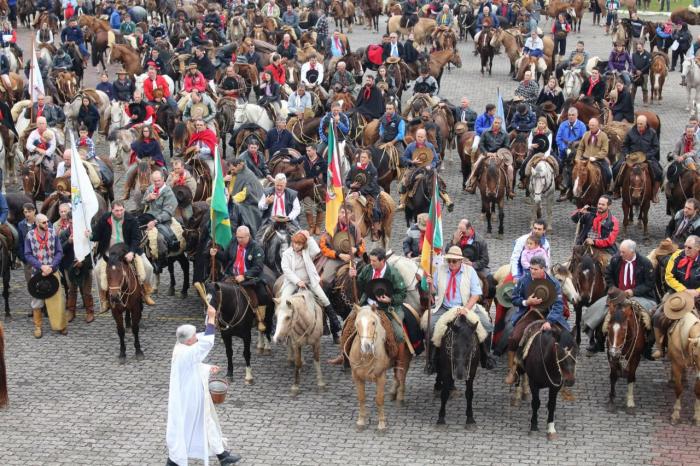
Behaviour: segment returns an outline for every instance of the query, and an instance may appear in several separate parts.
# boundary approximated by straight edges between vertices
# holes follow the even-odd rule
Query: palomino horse
[[[347,354],[352,372],[352,378],[356,387],[359,406],[359,412],[356,425],[359,432],[367,428],[367,419],[365,387],[366,382],[373,380],[376,384],[376,401],[378,417],[377,431],[384,432],[387,428],[384,407],[384,402],[386,378],[386,371],[391,365],[391,359],[385,350],[385,341],[387,337],[385,330],[381,323],[378,311],[368,306],[356,307],[355,331],[356,335]]]
[[[607,190],[603,182],[602,171],[600,167],[596,162],[592,162],[587,159],[579,159],[574,162],[571,179],[572,185],[572,192],[576,202],[576,206],[580,208],[586,205],[592,206],[596,205],[599,198]]]
[[[652,59],[650,71],[651,99],[652,104],[656,100],[660,105],[662,98],[662,91],[668,72],[667,62],[668,58],[665,54],[656,51]]]
[[[684,389],[683,376],[686,368],[693,366],[697,373],[694,390],[696,396],[694,410],[693,422],[695,426],[700,426],[700,321],[694,311],[687,314],[679,320],[669,332],[668,341],[668,352],[672,365],[672,376],[676,398],[671,419],[673,425],[680,423],[681,396]]]
[[[575,334],[577,344],[580,344],[581,336],[581,320],[583,308],[591,305],[606,294],[607,287],[605,283],[603,266],[591,247],[587,246],[575,246],[569,266],[573,282],[579,298],[574,304],[575,318]]]
[[[130,46],[121,44],[116,44],[111,47],[111,53],[109,53],[108,61],[110,64],[115,62],[121,64],[130,76],[138,75],[142,73],[142,68],[140,58],[138,53],[132,50]]]
[[[624,215],[623,226],[623,231],[626,236],[627,228],[634,220],[634,209],[638,208],[638,219],[641,227],[643,225],[644,239],[648,239],[648,213],[652,196],[652,180],[649,167],[647,163],[644,162],[640,163],[635,163],[634,166],[626,171],[626,175],[622,182],[621,194],[622,196],[622,206]]]
[[[323,331],[323,311],[316,301],[312,292],[307,289],[295,294],[284,300],[274,299],[276,306],[275,315],[278,320],[273,338],[273,342],[277,343],[283,339],[288,339],[289,351],[289,361],[295,365],[294,382],[291,388],[291,392],[295,397],[299,392],[300,373],[302,366],[302,348],[309,345],[313,351],[314,365],[316,372],[317,386],[321,389],[325,389],[326,385],[323,379],[320,360],[321,338]]]
[[[433,52],[429,55],[428,66],[430,75],[434,77],[439,84],[441,80],[444,68],[448,63],[454,65],[458,68],[462,68],[462,62],[458,51],[455,47],[450,49],[447,49]]]
[[[485,30],[483,30],[479,36],[476,48],[480,56],[481,64],[481,74],[484,75],[484,69],[487,67],[490,76],[492,73],[492,66],[495,49],[491,44],[494,33],[490,27]]]
[[[5,126],[0,126],[0,172],[2,172],[2,176],[7,183],[13,185],[17,183],[16,162],[16,151],[12,150],[18,138]],[[3,192],[4,190],[4,183],[3,185]]]
[[[379,203],[379,207],[382,214],[380,220],[379,231],[374,231],[373,220],[372,222],[371,212],[368,212],[366,207],[362,205],[356,197],[347,201],[351,204],[360,234],[363,238],[371,234],[374,240],[381,240],[382,246],[386,249],[390,248],[393,219],[396,207],[396,203],[388,193],[382,191],[375,201]]]
[[[432,33],[436,27],[436,22],[434,19],[426,18],[419,18],[418,23],[413,26],[412,30],[416,44],[423,45],[430,38]],[[391,16],[388,20],[387,29],[389,33],[398,32],[403,36],[407,36],[410,31],[406,28],[399,26],[403,17],[399,15],[397,16]]]
[[[700,90],[700,65],[692,58],[684,59],[682,66],[682,76],[684,76],[686,81],[687,100],[686,111],[697,114],[696,106],[700,102],[698,98],[698,93]],[[691,95],[694,89],[695,93],[691,101]]]
[[[135,269],[127,263],[124,257],[128,251],[122,242],[111,247],[108,254],[106,272],[106,287],[108,291],[109,303],[113,317],[117,326],[117,331],[120,341],[120,348],[119,359],[122,364],[126,362],[125,330],[124,323],[124,314],[126,314],[126,325],[131,327],[134,339],[135,357],[138,361],[144,358],[139,339],[139,325],[143,309],[142,289],[139,283]]]
[[[651,328],[651,319],[644,309],[637,303],[628,299],[624,303],[618,304],[609,303],[607,316],[603,328],[603,333],[607,333],[607,356],[610,369],[610,390],[607,407],[610,412],[615,412],[615,385],[620,375],[627,378],[627,387],[626,413],[635,415],[634,386],[636,379],[636,373],[646,342],[646,329]]]
[[[14,103],[18,102],[22,100],[22,96],[24,89],[24,82],[22,77],[18,74],[14,72],[10,72],[8,75],[10,86],[9,90],[7,87],[7,83],[4,81],[0,82],[3,91],[2,95],[8,106],[12,107]]]
[[[454,321],[448,324],[439,349],[439,377],[442,383],[441,396],[441,405],[437,421],[438,425],[445,424],[446,404],[456,380],[464,380],[466,384],[465,396],[467,403],[465,428],[474,428],[476,423],[473,414],[473,398],[474,394],[473,385],[480,359],[480,350],[476,330],[476,323],[469,322],[465,315],[458,315]]]
[[[487,223],[487,233],[492,233],[492,215],[498,208],[498,216],[499,220],[498,235],[502,236],[504,232],[504,203],[508,184],[506,172],[506,168],[501,166],[497,154],[490,154],[483,161],[483,167],[478,183],[479,190],[481,197],[481,210],[482,216],[485,216]]]
[[[557,330],[547,331],[539,330],[535,335],[530,343],[529,350],[524,358],[524,371],[527,376],[532,397],[531,406],[532,411],[530,432],[538,432],[538,411],[541,403],[539,395],[540,389],[549,388],[547,427],[547,440],[555,440],[557,436],[554,424],[554,417],[557,395],[562,387],[569,387],[574,386],[578,347],[570,332],[563,330]],[[531,326],[541,326],[545,321],[539,320],[532,323]]]
[[[538,162],[532,169],[529,184],[529,190],[533,201],[532,220],[544,217],[546,211],[546,220],[548,225],[552,225],[552,211],[553,197],[556,190],[554,170],[551,164],[543,159]]]

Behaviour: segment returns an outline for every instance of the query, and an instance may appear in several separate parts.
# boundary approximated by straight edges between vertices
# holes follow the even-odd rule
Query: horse
[[[437,25],[436,20],[429,18],[419,18],[418,22],[413,26],[412,30],[416,44],[423,45],[430,37]],[[409,35],[409,29],[401,26],[402,16],[397,15],[389,17],[387,26],[387,30],[389,34],[396,32],[400,33],[402,37]]]
[[[668,58],[665,54],[656,52],[653,56],[650,69],[650,79],[651,91],[650,95],[652,104],[656,100],[660,105],[662,98],[662,91],[668,72],[667,62]]]
[[[437,80],[438,84],[440,84],[444,69],[447,64],[453,64],[458,68],[462,68],[462,62],[458,51],[456,48],[434,51],[429,55],[428,62],[429,73]]]
[[[236,107],[235,114],[234,131],[246,123],[254,123],[262,127],[266,131],[271,130],[274,126],[273,122],[265,108],[262,107],[256,104],[244,103]]]
[[[9,184],[17,184],[16,161],[16,151],[11,150],[17,141],[16,136],[5,126],[0,126],[0,171],[2,174],[3,179],[7,179]],[[2,187],[2,191],[4,191],[4,184]]]
[[[487,233],[492,233],[492,224],[491,217],[498,207],[499,224],[498,231],[498,235],[502,236],[504,232],[504,202],[508,183],[505,168],[500,166],[496,154],[488,156],[483,162],[483,168],[478,183],[481,199],[481,212],[487,221]]]
[[[126,325],[131,327],[134,339],[135,355],[136,361],[144,358],[139,339],[139,326],[143,309],[143,301],[142,290],[135,270],[124,258],[128,251],[125,244],[121,243],[110,247],[106,271],[106,284],[111,312],[117,326],[117,331],[120,341],[120,347],[119,360],[122,364],[126,362],[126,356],[124,314],[126,314]]]
[[[321,337],[323,333],[323,309],[315,302],[315,297],[311,291],[306,289],[283,300],[275,298],[274,301],[276,305],[275,315],[278,320],[273,338],[273,342],[277,343],[283,339],[289,339],[289,361],[295,365],[294,382],[291,388],[291,393],[294,397],[300,392],[299,384],[302,365],[302,348],[309,345],[313,351],[314,365],[316,372],[317,386],[323,390],[326,386],[322,375],[320,359],[321,343]]]
[[[673,184],[673,188],[670,196],[667,196],[667,215],[673,215],[684,207],[686,200],[693,198],[700,199],[700,174],[694,170],[684,170],[681,174],[677,182]]]
[[[547,427],[547,440],[557,440],[557,435],[554,424],[554,415],[557,395],[562,386],[569,387],[573,386],[575,382],[576,359],[578,352],[578,347],[571,334],[567,330],[555,331],[544,331],[540,330],[531,340],[529,350],[523,361],[532,397],[531,405],[532,411],[530,429],[530,433],[539,431],[538,424],[538,410],[541,404],[539,394],[540,389],[549,388]],[[535,321],[532,325],[541,325],[544,321]]]
[[[250,363],[251,357],[251,330],[255,322],[254,309],[246,292],[240,285],[220,282],[208,282],[205,287],[201,282],[197,282],[194,286],[205,303],[210,305],[217,309],[217,322],[225,348],[227,360],[227,378],[233,381],[233,354],[232,337],[236,336],[243,340],[243,355],[246,365],[244,383],[250,386],[254,381],[252,370]]]
[[[409,191],[409,195],[406,198],[404,209],[405,218],[407,226],[412,225],[416,220],[418,215],[429,211],[431,199],[432,199],[434,182],[433,179],[434,173],[423,168],[418,171],[414,177],[412,185],[403,187]]]
[[[627,378],[627,389],[626,412],[631,415],[635,415],[634,386],[636,379],[636,373],[646,342],[646,336],[645,326],[651,327],[651,319],[642,307],[631,301],[626,301],[620,304],[608,303],[608,314],[603,326],[603,333],[607,333],[607,356],[610,369],[610,391],[607,406],[608,411],[615,413],[615,385],[620,375]]]
[[[156,123],[163,131],[164,135],[172,135],[174,131],[175,125],[179,122],[180,116],[178,110],[166,104],[167,105],[158,105],[156,112]],[[174,156],[173,147],[173,141],[171,137],[168,137],[168,143],[170,156],[171,160]]]
[[[348,200],[352,207],[357,224],[356,223],[360,236],[363,238],[371,234],[372,239],[375,241],[381,240],[382,246],[386,249],[390,248],[393,218],[396,208],[396,204],[392,197],[386,192],[381,192],[375,202],[378,202],[381,212],[379,230],[375,232],[371,215],[356,197]]]
[[[675,425],[680,422],[681,396],[684,389],[682,378],[686,368],[692,366],[696,371],[700,371],[700,320],[694,312],[689,312],[675,324],[668,337],[668,353],[672,366],[672,376],[676,398],[671,419],[671,424]],[[694,391],[696,395],[693,420],[694,426],[700,426],[700,377],[696,377]]]
[[[73,71],[60,71],[51,75],[54,79],[55,85],[57,91],[56,98],[57,96],[56,103],[63,104],[72,100],[78,92],[79,86],[79,82],[76,75]]]
[[[542,159],[532,169],[529,184],[529,192],[531,193],[533,201],[532,220],[542,218],[546,210],[546,219],[548,225],[552,225],[552,212],[553,196],[556,190],[554,170],[551,165],[546,160]]]
[[[648,213],[652,196],[652,180],[648,164],[644,163],[636,163],[631,169],[626,170],[626,175],[622,181],[622,187],[621,191],[622,199],[622,206],[624,215],[623,226],[623,231],[626,236],[627,228],[634,220],[634,209],[638,207],[638,219],[641,226],[643,226],[644,239],[648,239]]]
[[[10,279],[12,264],[12,252],[11,247],[14,241],[12,237],[6,239],[0,237],[0,273],[2,280],[3,289],[2,294],[4,301],[5,321],[11,320],[12,317],[10,312],[9,301]],[[2,401],[0,396],[0,402]]]
[[[443,337],[438,356],[439,366],[439,377],[442,382],[441,397],[441,403],[437,423],[439,425],[445,425],[446,404],[456,380],[465,380],[466,384],[465,396],[467,403],[465,428],[473,429],[476,423],[473,414],[473,384],[479,364],[479,344],[476,333],[476,324],[467,320],[466,316],[460,314],[455,320],[447,325],[447,329]]]
[[[100,116],[99,132],[103,134],[108,134],[108,126],[110,115],[110,109],[111,105],[109,97],[102,91],[97,90],[93,88],[80,89],[75,96],[64,104],[64,112],[66,119],[65,128],[69,128],[72,126],[77,132],[77,119],[82,102],[82,97],[87,97],[96,107]]]
[[[130,46],[122,44],[114,44],[111,48],[108,58],[108,63],[110,64],[115,62],[121,64],[130,76],[140,75],[142,72],[142,67],[140,57],[138,52],[134,51]]]
[[[580,345],[581,337],[581,320],[583,308],[591,305],[606,294],[607,287],[605,283],[603,267],[600,262],[593,254],[592,248],[585,246],[575,246],[573,252],[572,258],[569,264],[569,268],[575,288],[578,294],[579,298],[574,304],[575,318],[575,331],[576,343]]]
[[[468,3],[460,3],[455,5],[457,24],[459,31],[459,40],[467,41],[470,34],[473,39],[476,33],[476,17],[474,13],[474,9],[472,5]]]
[[[491,44],[494,33],[491,28],[482,31],[479,36],[476,48],[480,56],[481,64],[481,74],[484,75],[484,70],[487,66],[489,75],[490,77],[492,73],[492,69],[493,59],[495,52],[494,48]]]
[[[576,201],[576,206],[580,208],[586,205],[592,206],[596,204],[601,195],[607,192],[603,182],[602,171],[599,165],[586,159],[579,159],[574,162],[571,179],[572,185],[572,193]]]
[[[562,90],[564,99],[576,99],[579,97],[582,84],[584,79],[579,69],[568,69],[563,71],[563,75],[562,79],[563,83]]]
[[[340,0],[333,0],[331,3],[329,8],[331,15],[334,19],[336,27],[337,29],[339,27],[341,33],[343,33],[343,27],[344,23],[347,23],[348,33],[352,33],[352,26],[354,21],[355,11],[354,4],[349,0],[342,1]]]
[[[686,81],[686,86],[687,98],[686,111],[690,111],[692,113],[697,113],[696,105],[699,100],[698,97],[698,93],[700,90],[700,65],[692,58],[683,60],[681,76],[684,76]],[[694,96],[691,102],[691,96],[693,89],[695,92]]]
[[[369,306],[360,307],[355,305],[357,315],[355,321],[355,331],[356,335],[347,354],[352,372],[352,378],[356,388],[359,406],[359,412],[356,424],[358,432],[367,428],[367,419],[365,387],[366,382],[373,380],[376,384],[376,401],[378,416],[377,431],[382,432],[387,430],[384,402],[386,378],[386,371],[391,365],[391,360],[385,349],[386,333],[376,309]],[[347,351],[343,347],[343,352]]]
[[[374,31],[378,33],[379,16],[382,14],[382,2],[379,0],[363,0],[361,4],[361,8],[364,16],[367,20],[367,25],[369,29]]]
[[[4,329],[2,324],[0,322],[0,408],[3,408],[7,406],[9,400],[8,397],[7,370],[5,360],[5,350]]]
[[[22,95],[24,91],[24,82],[23,77],[13,71],[7,74],[10,83],[10,87],[11,88],[7,89],[5,81],[1,82],[3,91],[2,95],[9,107],[13,107],[14,103],[18,102],[22,99]]]

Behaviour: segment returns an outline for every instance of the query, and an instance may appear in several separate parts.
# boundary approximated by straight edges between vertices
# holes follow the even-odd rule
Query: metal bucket
[[[224,402],[229,385],[227,381],[218,379],[209,381],[209,389],[213,403],[216,404],[220,404]]]

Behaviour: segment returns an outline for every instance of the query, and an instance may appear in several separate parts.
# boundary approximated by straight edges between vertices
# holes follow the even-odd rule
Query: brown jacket
[[[591,144],[590,140],[591,138],[591,132],[587,131],[584,135],[580,143],[579,143],[576,155],[576,159],[580,159],[583,157],[588,158],[592,157],[598,160],[601,160],[606,158],[608,154],[609,140],[607,135],[601,128],[599,130],[595,144]]]

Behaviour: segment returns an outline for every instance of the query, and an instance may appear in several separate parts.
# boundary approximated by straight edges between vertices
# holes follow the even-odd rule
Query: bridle
[[[126,307],[128,299],[135,294],[139,287],[139,283],[135,273],[129,265],[123,262],[122,263],[121,271],[122,269],[121,280],[118,286],[108,286],[108,290],[111,298],[111,292],[118,291],[117,299],[120,306]],[[129,277],[133,277],[134,285],[133,289],[130,288]],[[109,263],[106,267],[110,267]],[[126,264],[126,267],[122,266]]]
[[[573,349],[568,349],[564,348],[564,355],[561,359],[559,356],[558,351],[555,350],[554,357],[556,364],[559,377],[560,380],[558,384],[553,381],[546,364],[545,360],[541,335],[540,334],[539,343],[540,352],[543,368],[548,380],[551,385],[556,388],[560,388],[563,384],[564,380],[563,373],[561,367],[561,363],[566,360],[570,358],[574,361],[574,367],[576,367],[577,360],[573,353]]]
[[[626,353],[623,351],[627,343],[627,336],[629,332],[629,326],[625,324],[625,330],[622,338],[622,342],[621,346],[616,345],[617,341],[616,335],[612,333],[612,342],[610,342],[611,330],[610,325],[608,329],[608,352],[607,350],[608,361],[611,366],[617,361],[611,356],[611,350],[618,350],[621,358],[626,364],[621,364],[622,368],[624,369],[633,353],[634,352],[639,334],[639,322],[636,314],[633,310],[633,318],[635,325],[634,334],[634,338],[631,345]],[[617,324],[616,321],[613,325]]]

